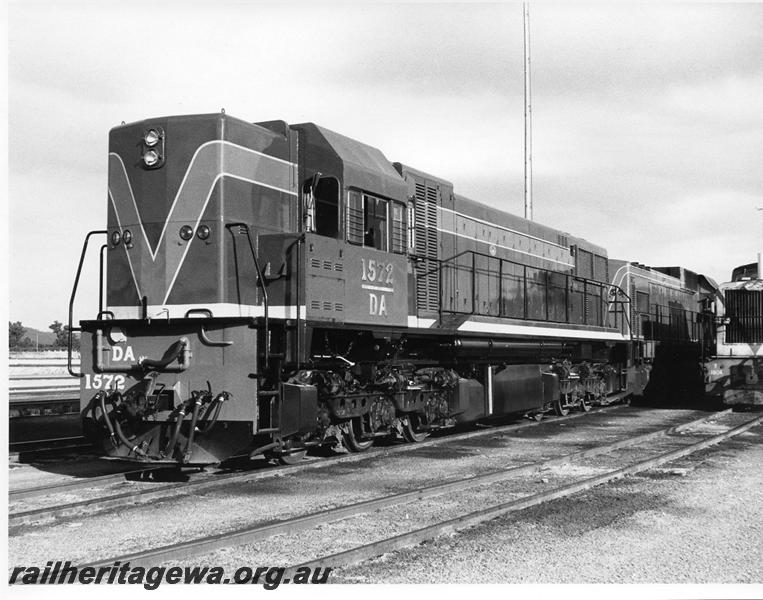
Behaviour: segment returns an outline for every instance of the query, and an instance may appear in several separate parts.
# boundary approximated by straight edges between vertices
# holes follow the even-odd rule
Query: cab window
[[[339,185],[338,180],[332,177],[321,177],[318,181],[313,191],[314,197],[314,231],[320,235],[334,238],[338,237],[339,231]]]
[[[364,195],[364,246],[371,247],[384,251],[388,250],[388,201],[372,197],[368,195]]]
[[[406,252],[407,237],[406,232],[407,221],[406,208],[404,204],[380,198],[351,189],[348,193],[346,233],[347,241],[353,244],[402,254]]]

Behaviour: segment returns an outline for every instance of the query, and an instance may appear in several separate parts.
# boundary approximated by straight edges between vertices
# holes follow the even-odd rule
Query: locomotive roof
[[[322,138],[321,146],[326,150],[333,152],[343,163],[345,186],[351,186],[370,191],[375,191],[390,198],[404,200],[407,196],[407,187],[404,181],[389,161],[379,149],[373,147],[313,123],[304,123],[291,126],[295,129],[300,129],[309,133],[313,137],[317,134],[319,140],[313,139],[311,143],[316,143]]]

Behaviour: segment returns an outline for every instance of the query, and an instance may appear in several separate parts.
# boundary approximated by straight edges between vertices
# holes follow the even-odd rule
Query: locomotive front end
[[[81,412],[85,434],[111,457],[141,461],[192,464],[214,463],[246,450],[257,431],[257,395],[262,381],[257,358],[268,308],[262,272],[254,249],[258,235],[282,232],[293,224],[296,175],[289,141],[278,133],[220,114],[151,119],[118,127],[110,132],[108,166],[108,226],[101,260],[105,262],[104,304],[96,319],[81,322]]]
[[[763,261],[760,257],[758,262],[734,268],[731,281],[720,286],[724,301],[718,305],[717,316],[716,353],[705,362],[706,393],[713,398],[718,398],[727,406],[763,406]]]

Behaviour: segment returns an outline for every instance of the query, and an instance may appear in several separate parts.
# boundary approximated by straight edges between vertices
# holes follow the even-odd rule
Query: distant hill
[[[38,342],[40,346],[47,345],[51,345],[55,342],[56,336],[51,330],[43,331],[32,328],[25,328],[24,336],[29,338],[33,345]],[[39,338],[36,337],[38,334]]]

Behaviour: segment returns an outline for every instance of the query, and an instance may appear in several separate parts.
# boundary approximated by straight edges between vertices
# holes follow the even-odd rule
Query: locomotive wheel
[[[306,455],[307,451],[306,450],[302,450],[285,454],[281,454],[278,458],[278,462],[284,465],[292,465],[300,463]]]
[[[346,448],[352,452],[362,452],[367,450],[373,445],[374,441],[373,439],[364,440],[359,437],[362,430],[361,418],[355,418],[348,422],[347,431],[343,431],[343,441]]]
[[[402,431],[404,439],[408,442],[413,443],[423,442],[429,435],[429,433],[424,431],[418,431],[421,424],[421,416],[410,414],[403,424]]]
[[[586,396],[580,399],[580,409],[584,412],[589,412],[591,409],[591,404],[590,400],[588,396]]]
[[[561,416],[565,416],[569,414],[569,408],[564,405],[562,399],[559,399],[554,402],[554,411],[556,415]]]

